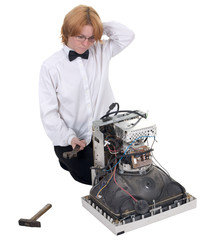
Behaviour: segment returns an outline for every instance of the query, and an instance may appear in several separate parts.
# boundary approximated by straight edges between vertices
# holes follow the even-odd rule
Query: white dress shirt
[[[79,57],[70,63],[68,56],[70,48],[65,45],[62,49],[54,54],[43,63],[40,71],[39,92],[40,112],[43,125],[47,134],[52,141],[53,145],[58,146],[65,146],[70,145],[73,137],[77,137],[80,139],[85,139],[87,144],[89,144],[92,136],[92,122],[103,116],[108,110],[110,104],[115,102],[112,90],[108,78],[108,69],[110,59],[129,45],[134,38],[134,33],[126,27],[119,23],[115,22],[111,22],[107,23],[103,23],[104,33],[109,38],[101,43],[96,41],[89,49],[89,57],[87,60]]]

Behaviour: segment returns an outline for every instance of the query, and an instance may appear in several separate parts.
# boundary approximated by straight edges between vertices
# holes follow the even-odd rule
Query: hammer
[[[41,223],[39,221],[35,221],[41,216],[53,206],[50,204],[48,204],[42,208],[39,212],[35,214],[32,218],[28,219],[21,219],[19,220],[19,224],[20,226],[35,227],[41,227]]]
[[[63,155],[63,156],[65,159],[68,158],[70,159],[74,157],[77,157],[77,152],[79,151],[80,147],[79,145],[76,145],[74,149],[72,151],[68,152],[64,152]]]

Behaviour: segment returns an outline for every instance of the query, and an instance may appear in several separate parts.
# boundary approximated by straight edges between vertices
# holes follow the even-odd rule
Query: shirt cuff
[[[76,137],[76,135],[71,135],[70,137],[69,135],[68,141],[68,145],[71,145],[71,142],[74,137]]]

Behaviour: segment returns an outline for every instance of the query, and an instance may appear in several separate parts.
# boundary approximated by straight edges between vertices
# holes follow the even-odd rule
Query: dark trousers
[[[77,153],[77,157],[74,157],[70,159],[66,159],[63,157],[63,153],[68,151],[72,151],[72,146],[68,146],[64,147],[60,146],[54,146],[54,149],[57,156],[59,160],[60,166],[64,169],[70,172],[70,173],[75,180],[81,183],[91,185],[91,171],[90,169],[92,165],[93,167],[93,151],[92,142],[83,149],[85,150],[80,151]]]

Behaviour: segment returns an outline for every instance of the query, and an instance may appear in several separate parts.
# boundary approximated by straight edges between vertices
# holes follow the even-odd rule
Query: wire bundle
[[[128,195],[136,202],[139,201],[134,197],[119,184],[117,183],[115,175],[116,175],[117,164],[120,163],[120,162],[126,154],[126,153],[133,143],[139,139],[145,137],[143,138],[148,137],[152,137],[150,136],[144,136],[140,137],[134,140],[127,148],[122,156],[117,163],[117,154],[118,152],[113,144],[110,145],[112,145],[114,149],[112,150],[107,144],[107,147],[109,151],[111,154],[115,154],[115,156],[116,162],[114,166],[107,170],[105,171],[112,171],[110,170],[114,169],[112,172],[110,177],[107,182],[103,185],[102,185],[97,194],[96,197],[99,198],[101,192],[102,192],[104,188],[106,188],[110,181],[111,181],[111,180],[113,176],[113,179],[116,185],[123,191]]]

